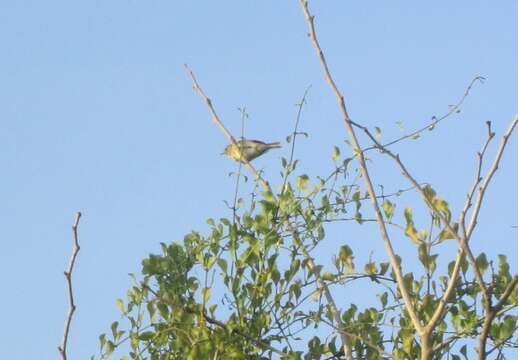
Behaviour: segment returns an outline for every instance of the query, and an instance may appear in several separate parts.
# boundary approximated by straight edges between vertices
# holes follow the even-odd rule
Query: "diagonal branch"
[[[217,114],[212,104],[212,102],[204,92],[198,83],[196,78],[192,70],[185,64],[185,68],[193,83],[193,88],[204,101],[208,108],[212,118],[213,122],[221,129],[223,133],[229,141],[231,143],[238,147],[239,146],[234,137],[224,125]],[[244,164],[247,169],[252,173],[256,180],[260,183],[264,190],[273,194],[273,193],[269,184],[266,180],[264,180],[246,158],[244,158],[245,163]]]
[[[221,130],[230,142],[237,146],[239,146],[233,136],[226,128],[215,111],[211,101],[203,91],[199,85],[195,76],[191,69],[186,65],[184,65],[193,82],[194,90],[200,95],[207,105],[212,118],[212,119]],[[330,311],[333,315],[334,320],[340,325],[341,321],[340,315],[332,296],[327,286],[318,273],[314,274],[320,281],[320,285],[327,299]],[[250,170],[257,180],[262,186],[264,190],[270,192],[274,196],[270,186],[268,182],[261,178],[253,166],[245,159],[245,166]],[[344,349],[347,359],[352,359],[350,346],[346,345],[351,341],[342,334],[341,335],[344,342]],[[306,256],[310,269],[317,269],[313,259],[306,252]],[[306,92],[303,99],[304,102]]]
[[[73,291],[72,284],[72,274],[77,256],[80,249],[80,246],[78,240],[78,234],[77,230],[81,216],[81,211],[76,213],[75,221],[72,227],[73,237],[73,247],[72,254],[70,258],[68,269],[64,273],[65,278],[67,283],[68,293],[68,299],[69,307],[65,323],[64,331],[62,341],[60,346],[58,346],[58,350],[60,354],[62,360],[67,360],[67,347],[70,328],[71,323],[73,315],[76,309],[74,301]]]
[[[325,79],[335,96],[337,101],[348,133],[352,143],[354,155],[358,158],[361,173],[368,191],[379,227],[380,232],[383,240],[385,249],[389,257],[406,308],[414,326],[419,333],[422,333],[423,327],[417,314],[413,301],[407,288],[404,282],[400,263],[396,255],[391,243],[374,189],[368,170],[363,153],[360,146],[350,118],[346,106],[344,97],[333,80],[322,50],[317,38],[314,25],[314,18],[310,13],[307,1],[303,0],[298,0],[305,16],[309,31],[309,35],[318,57],[324,74]]]
[[[362,129],[379,150],[393,159],[399,167],[403,174],[415,187],[429,208],[440,217],[442,221],[446,224],[447,228],[455,237],[459,242],[459,252],[457,256],[449,283],[432,317],[426,326],[426,332],[431,331],[439,320],[443,318],[447,303],[455,287],[455,283],[461,267],[461,262],[465,254],[469,261],[481,290],[486,303],[490,303],[490,295],[479,268],[476,266],[476,262],[468,243],[476,222],[476,217],[480,209],[482,202],[482,198],[503,154],[508,139],[515,127],[518,121],[518,114],[513,120],[508,130],[504,135],[493,165],[490,170],[488,175],[479,190],[479,195],[468,231],[459,236],[453,228],[451,224],[445,216],[435,208],[434,204],[430,202],[423,189],[405,167],[399,156],[383,146],[370,132],[366,127],[351,121],[354,126]],[[468,211],[471,194],[468,197],[468,203],[463,211]],[[488,144],[493,135],[489,126],[489,135]],[[480,181],[479,177],[475,183],[475,188]],[[461,220],[464,219],[465,213],[461,213]],[[483,149],[485,152],[486,145]]]

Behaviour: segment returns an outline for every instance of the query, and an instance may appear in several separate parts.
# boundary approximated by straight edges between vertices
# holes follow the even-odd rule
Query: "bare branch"
[[[498,149],[493,163],[486,176],[484,181],[478,190],[478,197],[476,202],[474,208],[471,218],[470,223],[467,229],[467,238],[469,239],[477,223],[479,213],[486,190],[493,177],[493,176],[498,168],[501,159],[508,141],[508,140],[518,123],[518,114],[516,114],[513,119],[507,131],[503,136]]]
[[[483,183],[479,188],[479,193],[471,219],[470,223],[467,230],[465,230],[464,219],[468,210],[471,205],[471,200],[476,187],[478,186],[481,180],[480,175],[480,169],[482,164],[483,156],[489,143],[494,135],[491,129],[490,123],[488,123],[488,139],[482,150],[479,154],[479,169],[475,183],[469,195],[465,206],[461,214],[460,222],[463,229],[463,233],[460,240],[461,248],[455,263],[454,270],[446,291],[434,315],[430,321],[429,325],[434,325],[442,316],[446,302],[453,290],[456,277],[459,271],[462,258],[463,252],[467,250],[468,260],[469,260],[486,301],[487,306],[490,306],[490,296],[481,275],[480,271],[477,266],[468,244],[476,224],[478,216],[482,203],[485,192],[494,174],[498,168],[500,160],[506,147],[507,142],[518,122],[518,113],[513,119],[510,126],[503,137],[492,166],[487,174]]]
[[[363,153],[360,148],[353,126],[363,129],[378,149],[387,154],[395,160],[404,174],[417,189],[430,209],[439,215],[451,233],[456,234],[447,218],[435,209],[435,205],[429,202],[423,189],[407,170],[398,156],[391,152],[371,135],[368,129],[352,121],[348,114],[343,96],[332,79],[329,69],[315,33],[313,17],[309,12],[307,1],[299,0],[305,14],[309,30],[309,36],[317,53],[324,72],[324,77],[335,95],[340,107],[341,112],[353,146],[353,150],[360,164],[360,169],[370,195],[387,252],[390,258],[402,296],[414,326],[421,336],[422,344],[422,358],[427,358],[427,353],[431,352],[429,341],[429,336],[437,323],[444,315],[446,304],[453,291],[460,268],[462,258],[466,254],[472,267],[485,299],[489,302],[490,295],[481,273],[476,264],[475,259],[469,247],[468,242],[476,223],[477,218],[485,191],[493,175],[497,168],[508,138],[511,134],[518,120],[518,116],[516,116],[509,129],[504,136],[495,161],[485,180],[479,190],[479,194],[470,224],[464,236],[455,235],[459,241],[460,247],[450,281],[444,294],[432,318],[425,327],[422,326],[418,317],[411,299],[402,279],[400,267],[391,245],[379,207],[370,180]],[[461,105],[475,81],[481,79],[475,78],[457,106]],[[388,146],[405,138],[403,138],[387,144]],[[489,126],[490,139],[493,136]],[[478,180],[474,186],[478,186]]]
[[[476,174],[474,183],[469,193],[468,193],[465,205],[460,215],[459,222],[463,236],[466,236],[465,219],[467,213],[472,205],[472,200],[478,186],[482,180],[482,175],[481,175],[484,156],[489,144],[495,135],[491,130],[491,121],[486,122],[488,129],[488,135],[487,139],[482,148],[480,152],[477,153],[478,159]]]
[[[216,125],[220,128],[227,139],[233,144],[238,147],[239,146],[232,134],[228,130],[220,119],[215,110],[213,106],[211,101],[204,92],[198,83],[196,78],[192,70],[185,64],[186,71],[187,71],[193,83],[193,88],[205,102],[209,110],[212,119]],[[245,167],[252,173],[255,178],[262,186],[264,190],[269,192],[273,194],[270,186],[268,182],[262,178],[256,170],[244,156],[243,158]]]
[[[332,78],[326,61],[324,55],[317,38],[314,25],[314,17],[310,14],[307,1],[303,0],[298,0],[301,6],[305,16],[309,32],[309,36],[315,49],[321,65],[325,79],[335,96],[342,114],[346,129],[352,142],[354,155],[358,158],[361,173],[368,191],[376,217],[385,248],[390,260],[400,290],[407,310],[414,326],[421,335],[423,329],[408,289],[407,289],[403,279],[402,270],[391,243],[374,189],[368,170],[363,153],[360,146],[350,118],[347,111],[344,97],[340,91]]]
[[[77,230],[81,216],[81,211],[76,213],[75,221],[72,227],[73,239],[73,245],[72,254],[70,258],[68,269],[64,273],[65,278],[67,283],[68,291],[68,301],[69,305],[68,312],[65,322],[64,331],[62,340],[61,344],[58,348],[62,360],[67,360],[67,349],[68,339],[72,318],[76,308],[74,301],[73,291],[72,284],[72,274],[77,256],[80,249],[80,246],[78,240],[78,234]]]

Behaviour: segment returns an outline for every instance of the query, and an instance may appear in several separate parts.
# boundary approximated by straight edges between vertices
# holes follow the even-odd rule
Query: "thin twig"
[[[80,249],[80,246],[78,240],[78,234],[77,230],[81,216],[81,211],[76,213],[75,221],[72,227],[73,239],[73,245],[72,254],[70,258],[68,269],[64,273],[65,278],[67,283],[68,293],[68,305],[69,303],[68,313],[65,322],[64,331],[62,340],[61,344],[58,348],[62,360],[67,360],[67,348],[68,340],[72,318],[76,308],[74,301],[73,291],[72,284],[72,274],[77,256]]]
[[[291,135],[291,146],[289,162],[287,164],[285,170],[283,182],[279,198],[282,198],[286,190],[288,179],[291,174],[294,170],[294,162],[295,146],[297,137],[300,133],[298,132],[298,128],[302,113],[303,106],[305,105],[307,95],[311,86],[309,86],[305,91],[303,95],[299,104],[296,104],[298,108],[296,118],[294,129]],[[276,219],[279,213],[280,207],[280,202],[276,208],[273,219]]]
[[[481,150],[477,154],[478,159],[475,179],[471,189],[468,194],[465,205],[460,215],[459,224],[464,237],[468,234],[466,234],[465,218],[468,212],[472,205],[472,200],[476,191],[478,186],[483,179],[481,175],[484,157],[488,147],[493,138],[494,138],[495,134],[491,129],[491,122],[487,120],[486,124],[488,128],[488,136]]]
[[[186,71],[187,71],[193,83],[193,87],[196,92],[200,95],[205,102],[208,108],[211,115],[212,119],[217,126],[221,129],[223,133],[232,144],[239,148],[239,145],[233,135],[229,132],[220,119],[215,110],[213,106],[211,101],[204,92],[198,83],[196,78],[192,70],[185,64]],[[262,178],[256,170],[245,157],[242,157],[244,161],[244,164],[248,169],[254,176],[256,180],[261,184],[264,190],[273,194],[273,193],[268,182]]]
[[[387,231],[376,195],[370,177],[363,153],[360,146],[350,118],[348,114],[344,98],[331,76],[328,66],[316,35],[314,24],[314,17],[310,14],[307,1],[303,0],[298,0],[301,6],[305,16],[309,31],[309,36],[316,51],[323,70],[325,80],[331,88],[338,102],[346,128],[352,143],[354,155],[358,158],[361,173],[368,191],[374,210],[386,251],[389,257],[400,290],[407,310],[414,326],[420,334],[423,328],[416,311],[413,301],[407,288],[404,282],[400,263],[397,258]]]
[[[518,123],[518,114],[516,114],[513,119],[507,131],[503,136],[496,154],[495,158],[491,167],[485,177],[485,180],[479,188],[477,201],[476,201],[469,225],[467,229],[467,238],[469,239],[477,223],[479,213],[485,193],[498,167],[506,146],[509,138],[512,134],[514,130]]]
[[[443,115],[438,118],[434,116],[431,122],[425,126],[406,135],[400,137],[384,144],[383,143],[383,147],[388,147],[409,138],[412,138],[418,135],[427,130],[433,129],[436,125],[452,115],[457,112],[458,112],[465,100],[469,95],[471,90],[477,81],[483,84],[485,78],[481,76],[477,76],[473,78],[460,99],[455,105],[450,106],[449,110]],[[376,145],[368,148],[364,149],[364,151],[372,150],[377,148]]]
[[[242,162],[238,162],[238,168],[236,181],[234,197],[232,209],[233,213],[233,223],[235,224],[237,216],[236,211],[237,213],[237,209],[236,207],[239,193],[239,189],[241,174]],[[248,114],[246,112],[246,108],[241,108],[243,109],[239,109],[241,113],[241,138],[244,139],[245,123],[245,119],[248,118]],[[243,143],[241,143],[239,151],[242,152]]]

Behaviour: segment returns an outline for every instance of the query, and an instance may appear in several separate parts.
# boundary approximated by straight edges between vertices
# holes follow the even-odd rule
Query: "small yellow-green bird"
[[[271,143],[265,143],[261,141],[255,140],[250,140],[244,139],[237,142],[237,146],[233,144],[228,145],[224,150],[224,154],[234,160],[242,163],[249,162],[265,153],[266,152],[271,149],[280,148],[281,146],[279,142]]]

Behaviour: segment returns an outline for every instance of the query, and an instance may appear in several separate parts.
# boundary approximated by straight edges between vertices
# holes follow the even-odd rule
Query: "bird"
[[[237,141],[237,145],[233,143],[228,145],[224,150],[224,154],[236,161],[243,163],[249,162],[260,156],[266,152],[271,149],[280,148],[281,146],[279,142],[270,143],[266,143],[258,140],[251,140],[244,139]]]

